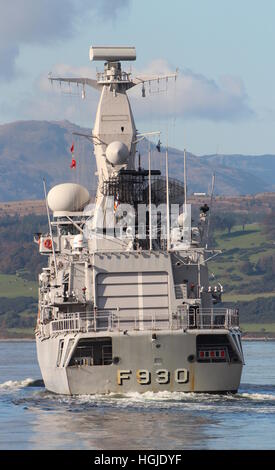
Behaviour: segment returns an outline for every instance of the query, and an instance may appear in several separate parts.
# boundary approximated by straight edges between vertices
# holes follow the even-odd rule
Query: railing
[[[98,310],[87,312],[81,312],[68,314],[64,314],[58,319],[50,322],[50,328],[51,334],[59,332],[87,332],[116,331],[135,330],[139,331],[148,330],[178,330],[183,329],[187,330],[198,329],[221,329],[238,328],[239,324],[239,316],[237,310],[229,309],[197,309],[191,307],[188,311],[185,307],[180,307],[177,312],[170,315],[166,313],[154,312],[142,313],[124,313],[120,311]]]
[[[111,82],[113,81],[126,82],[130,81],[130,74],[126,72],[121,72],[121,74],[119,75],[112,73],[113,74],[108,74],[105,72],[98,72],[96,75],[97,81],[100,82]]]
[[[237,309],[231,309],[219,308],[215,309],[207,308],[202,309],[197,307],[191,307],[188,311],[183,308],[180,308],[179,311],[182,316],[185,329],[220,329],[239,328],[239,313]]]

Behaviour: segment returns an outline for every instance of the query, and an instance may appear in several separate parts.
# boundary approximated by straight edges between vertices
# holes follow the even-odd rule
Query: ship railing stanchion
[[[120,329],[120,318],[119,307],[117,307],[117,312],[118,326],[118,332]]]
[[[214,323],[214,312],[212,307],[211,309],[211,329],[213,329]]]
[[[94,330],[96,333],[96,307],[94,307]]]
[[[194,328],[197,329],[202,329],[203,327],[203,312],[201,311],[201,307],[197,307],[195,313],[194,317],[195,319],[195,324]]]
[[[229,311],[230,310],[226,309],[225,322],[225,327],[228,328],[229,328]]]
[[[87,316],[87,314],[85,314],[85,330],[86,332],[89,331],[89,320]],[[79,312],[78,315],[80,316]]]

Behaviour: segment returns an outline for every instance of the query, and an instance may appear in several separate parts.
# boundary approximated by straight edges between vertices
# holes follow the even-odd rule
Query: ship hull
[[[38,359],[45,386],[51,392],[70,395],[97,394],[105,394],[112,393],[119,394],[135,392],[139,393],[168,391],[173,392],[236,393],[240,384],[243,362],[239,335],[223,330],[216,332],[206,330],[202,332],[192,331],[129,332],[119,333],[109,332],[104,334],[90,333],[84,333],[61,335],[42,340],[37,336],[37,349]],[[202,339],[211,337],[211,341],[219,345],[224,340],[231,350],[231,359],[224,361],[216,360],[207,362],[198,359],[198,335]],[[82,358],[79,352],[95,342],[101,341],[105,348],[110,341],[112,358],[106,356],[105,365],[92,365],[87,351]],[[60,354],[60,346],[63,341],[62,354]]]

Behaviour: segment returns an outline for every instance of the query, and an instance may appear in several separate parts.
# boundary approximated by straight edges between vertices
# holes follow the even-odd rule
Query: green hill
[[[223,306],[237,306],[240,311],[241,324],[257,324],[256,330],[261,331],[261,325],[267,331],[273,331],[271,325],[275,324],[275,258],[274,241],[269,239],[264,232],[262,223],[253,223],[246,225],[236,225],[232,227],[230,233],[225,229],[216,228],[212,234],[212,245],[223,253],[208,263],[211,285],[222,284],[224,288]],[[0,336],[33,334],[37,312],[37,276],[46,260],[38,254],[37,246],[33,242],[33,233],[45,230],[47,226],[45,216],[30,215],[21,217],[1,217],[0,222],[0,247],[2,255],[0,259]]]
[[[223,303],[227,306],[237,306],[240,311],[240,318],[242,323],[275,323],[275,251],[274,241],[268,240],[264,233],[260,224],[248,224],[243,231],[241,226],[234,226],[230,234],[220,230],[215,233],[215,240],[217,249],[221,249],[223,253],[214,260],[209,262],[209,271],[211,275],[212,283],[219,282],[223,285],[225,292],[223,296]]]

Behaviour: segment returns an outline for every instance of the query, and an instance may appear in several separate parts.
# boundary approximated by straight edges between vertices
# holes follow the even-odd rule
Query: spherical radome
[[[65,183],[54,186],[49,192],[47,198],[48,204],[50,208],[53,212],[63,211],[67,211],[72,212],[81,211],[90,200],[90,196],[88,190],[84,187],[78,184],[72,183]]]
[[[127,147],[123,142],[117,141],[112,141],[108,146],[106,150],[106,156],[108,161],[113,165],[121,165],[127,162],[127,160],[129,156],[129,151]]]
[[[178,216],[178,222],[179,226],[184,226],[188,219],[188,214],[184,212],[182,213]]]

